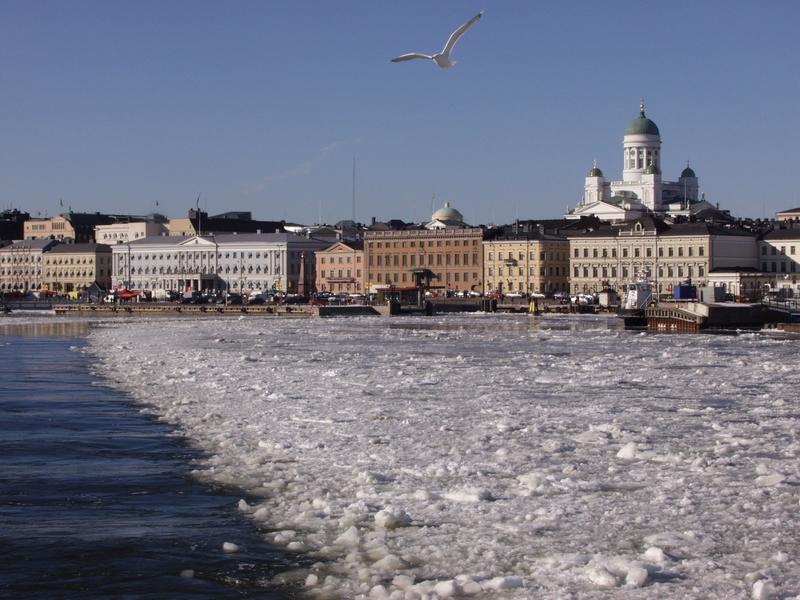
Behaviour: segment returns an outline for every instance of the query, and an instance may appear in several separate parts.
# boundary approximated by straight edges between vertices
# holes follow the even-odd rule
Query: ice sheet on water
[[[289,573],[280,580],[298,582],[313,595],[349,598],[490,597],[509,599],[562,597],[669,598],[725,598],[800,593],[800,533],[795,518],[800,497],[796,343],[770,336],[653,336],[611,331],[602,318],[454,317],[425,319],[283,320],[139,320],[96,329],[89,336],[101,372],[173,423],[209,454],[197,476],[243,488],[251,497],[238,508],[269,532],[272,543],[317,559],[310,571]]]

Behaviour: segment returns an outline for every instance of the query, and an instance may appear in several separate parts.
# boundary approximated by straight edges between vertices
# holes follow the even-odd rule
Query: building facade
[[[364,294],[364,246],[363,242],[338,242],[326,248],[316,252],[316,291],[352,294]]]
[[[24,225],[24,236],[26,240],[53,239],[66,242],[85,243],[95,243],[95,226],[114,223],[117,219],[126,217],[115,216],[98,213],[79,213],[69,212],[50,218],[36,218],[26,221]]]
[[[95,227],[95,238],[98,243],[111,245],[131,241],[148,237],[154,237],[168,234],[168,228],[166,224],[157,222],[140,220],[134,220],[130,222],[122,222],[105,225],[99,225]]]
[[[786,210],[776,213],[776,221],[800,221],[800,207]]]
[[[762,272],[788,276],[787,279],[797,279],[797,275],[800,271],[800,223],[790,222],[783,222],[779,226],[763,235],[759,242],[759,267]]]
[[[568,232],[570,263],[570,291],[574,293],[587,293],[598,292],[606,286],[621,292],[623,284],[633,282],[638,276],[645,277],[654,282],[659,293],[669,293],[677,285],[689,279],[700,285],[706,284],[708,273],[715,268],[756,268],[756,239],[754,234],[733,228],[727,229],[703,223],[688,223],[669,225],[656,218],[647,216],[619,225],[605,225],[591,230]]]
[[[281,292],[305,294],[312,290],[314,284],[315,252],[328,246],[327,242],[286,233],[274,234],[227,234],[189,237],[169,236],[142,239],[112,246],[112,287],[136,290],[211,291],[225,290],[243,293],[272,290]]]
[[[484,293],[497,292],[504,294],[514,292],[524,294],[547,294],[558,291],[569,291],[569,241],[565,238],[541,234],[532,234],[508,239],[497,239],[483,242]]]
[[[103,244],[59,244],[44,253],[42,280],[44,289],[58,293],[66,293],[88,289],[94,283],[104,290],[109,290],[111,283],[112,257],[111,247]]]
[[[18,291],[22,292],[43,290],[43,258],[46,251],[58,245],[56,241],[50,239],[18,241],[0,248],[0,292],[9,292]]]
[[[369,290],[376,286],[392,285],[398,287],[407,287],[413,285],[412,269],[428,269],[436,275],[432,286],[452,291],[481,291],[483,287],[483,252],[482,247],[483,229],[470,227],[450,227],[438,229],[419,228],[415,229],[365,231],[364,247],[365,273],[364,289]]]

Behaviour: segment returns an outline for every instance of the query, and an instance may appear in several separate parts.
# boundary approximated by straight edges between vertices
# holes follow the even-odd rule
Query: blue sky
[[[662,165],[665,179],[675,179],[689,158],[707,198],[739,216],[760,216],[800,205],[795,173],[800,159],[800,82],[797,2],[533,2],[512,1],[416,2],[184,1],[0,2],[0,207],[14,206],[45,214],[59,213],[59,199],[75,210],[142,214],[154,210],[182,217],[198,196],[209,213],[250,209],[256,218],[333,222],[351,216],[352,160],[357,157],[356,218],[421,220],[430,216],[432,199],[439,205],[448,199],[472,223],[507,222],[516,218],[558,217],[581,198],[584,175],[596,158],[608,178],[620,178],[622,133],[645,97],[648,115],[658,124],[663,138]],[[452,30],[482,9],[487,12],[455,49],[456,67],[444,72],[425,60],[391,64],[390,57],[409,51],[438,51]]]

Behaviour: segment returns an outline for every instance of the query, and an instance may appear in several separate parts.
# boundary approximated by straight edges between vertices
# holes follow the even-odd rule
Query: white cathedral
[[[623,172],[621,181],[607,181],[595,162],[585,179],[584,196],[578,206],[563,216],[568,219],[578,219],[582,216],[592,215],[606,221],[618,221],[634,219],[647,212],[677,216],[695,214],[701,210],[714,207],[699,195],[699,183],[696,174],[688,164],[682,172],[678,181],[663,181],[661,174],[661,138],[657,125],[645,115],[644,100],[640,104],[640,113],[627,128],[623,140]]]

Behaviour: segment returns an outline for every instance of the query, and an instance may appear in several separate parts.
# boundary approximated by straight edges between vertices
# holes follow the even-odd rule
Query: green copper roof
[[[696,178],[696,176],[695,172],[691,168],[687,166],[681,173],[680,177],[683,178]]]
[[[642,134],[659,136],[660,134],[658,127],[654,122],[645,116],[643,107],[640,112],[640,116],[633,120],[626,130],[624,135],[631,135]]]
[[[587,177],[603,177],[603,173],[602,172],[599,168],[595,166],[588,172]]]
[[[645,168],[644,175],[661,174],[660,169],[652,163]]]

